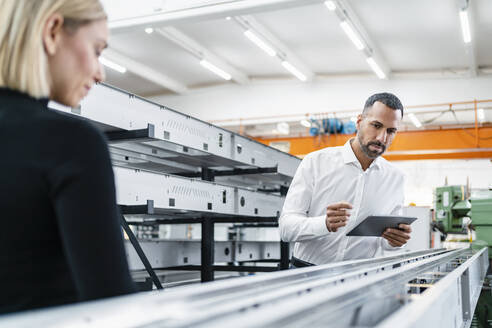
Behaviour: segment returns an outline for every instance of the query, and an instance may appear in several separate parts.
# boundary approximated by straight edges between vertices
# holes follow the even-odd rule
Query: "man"
[[[403,115],[403,107],[400,101],[395,95],[388,93],[380,93],[372,96],[367,100],[362,113],[357,118],[357,135],[343,146],[327,148],[308,154],[303,160],[298,168],[287,195],[279,222],[282,241],[295,242],[293,262],[293,267],[300,267],[353,259],[370,258],[382,254],[383,250],[394,250],[404,245],[410,238],[411,227],[402,223],[399,229],[386,229],[381,237],[349,237],[345,234],[369,215],[401,215],[404,199],[404,174],[381,156],[390,145],[396,134]]]

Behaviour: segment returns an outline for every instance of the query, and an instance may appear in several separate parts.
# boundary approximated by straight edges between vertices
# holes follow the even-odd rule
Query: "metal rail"
[[[0,326],[21,328],[34,326],[53,327],[99,327],[103,325],[125,327],[308,327],[316,326],[331,327],[468,327],[488,265],[487,248],[477,251],[466,249],[449,251],[443,250],[422,251],[375,259],[352,261],[227,280],[195,286],[181,287],[158,293],[145,293],[117,298],[7,316],[0,320]]]

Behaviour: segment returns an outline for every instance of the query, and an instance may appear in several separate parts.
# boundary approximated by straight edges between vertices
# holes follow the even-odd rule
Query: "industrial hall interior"
[[[144,328],[267,327],[492,328],[492,0],[0,0],[0,328]]]

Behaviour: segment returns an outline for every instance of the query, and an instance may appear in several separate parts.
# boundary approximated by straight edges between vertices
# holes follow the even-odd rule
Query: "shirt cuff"
[[[328,234],[329,232],[326,226],[326,217],[324,214],[323,216],[311,217],[309,219],[312,229],[312,233],[316,236],[322,236]]]
[[[381,237],[381,241],[383,250],[386,250],[391,251],[400,250],[404,248],[406,244],[402,246],[391,246],[387,240],[385,238]]]

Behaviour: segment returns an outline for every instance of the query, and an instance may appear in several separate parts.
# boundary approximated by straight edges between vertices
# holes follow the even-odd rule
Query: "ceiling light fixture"
[[[99,56],[99,62],[105,66],[110,68],[122,74],[126,72],[127,70],[126,68],[120,65],[113,62],[108,59],[101,56],[100,58]]]
[[[231,16],[227,16],[226,19],[227,20],[231,20],[232,19]]]
[[[386,78],[386,75],[376,62],[373,57],[369,57],[365,59],[369,65],[374,72],[380,79],[382,79]]]
[[[421,123],[415,115],[414,113],[410,113],[409,115],[408,113],[408,116],[414,125],[418,128],[422,127],[422,124]]]
[[[281,63],[283,67],[300,80],[304,82],[307,81],[307,77],[301,72],[291,64],[287,61],[286,62],[285,60]]]
[[[154,29],[151,27],[147,27],[149,28],[145,28],[145,32],[148,34],[149,34],[153,33]]]
[[[366,60],[369,65],[374,72],[375,72],[378,77],[378,78],[382,79],[386,78],[386,75],[375,61],[373,57],[368,57]]]
[[[305,119],[304,119],[300,121],[300,124],[305,127],[308,128],[312,127],[311,126],[311,124],[309,120]]]
[[[348,22],[349,21],[345,20],[340,23],[340,25],[344,31],[350,39],[354,44],[358,50],[363,50],[365,47],[363,43],[355,31],[352,27]]]
[[[485,119],[484,109],[483,108],[479,108],[477,112],[478,120],[481,122],[479,123],[483,123]]]
[[[231,80],[232,78],[232,76],[226,72],[209,62],[203,59],[200,62],[201,65],[212,72],[226,80]]]
[[[324,2],[325,6],[331,11],[335,11],[336,10],[336,6],[335,2],[331,0],[328,0]]]
[[[266,42],[252,31],[248,29],[244,33],[244,34],[247,38],[270,56],[276,56],[276,51]]]
[[[468,15],[468,11],[466,10],[460,10],[459,16],[460,16],[461,25],[464,43],[470,43],[471,41],[471,35],[469,22]]]

